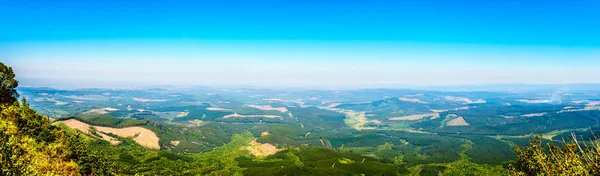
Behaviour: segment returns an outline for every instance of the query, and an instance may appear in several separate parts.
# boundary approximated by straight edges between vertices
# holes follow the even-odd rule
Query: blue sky
[[[22,78],[90,80],[99,84],[93,86],[106,86],[136,82],[140,84],[231,84],[312,86],[319,85],[342,86],[437,85],[507,83],[600,83],[600,78],[592,76],[600,74],[600,34],[600,1],[575,0],[571,1],[454,1],[448,0],[392,1],[191,1],[19,1],[0,0],[0,60],[14,67]],[[211,75],[207,79],[197,75]],[[155,73],[160,68],[164,73]]]

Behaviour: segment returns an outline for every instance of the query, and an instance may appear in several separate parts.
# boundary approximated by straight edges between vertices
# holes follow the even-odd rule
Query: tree
[[[5,104],[12,104],[16,102],[19,95],[16,89],[18,85],[18,81],[16,80],[15,79],[15,75],[11,67],[6,66],[4,63],[0,62],[0,105]]]
[[[587,142],[583,141],[578,141],[576,136],[572,133],[572,139],[569,143],[564,140],[562,145],[558,145],[551,143],[542,143],[542,136],[536,136],[530,141],[531,145],[524,148],[524,149],[518,147],[514,150],[518,153],[517,166],[510,166],[511,175],[588,175],[600,175],[600,141],[591,141]]]
[[[24,98],[20,104],[17,100],[18,95],[16,89],[18,82],[14,79],[15,75],[10,67],[6,66],[0,62],[0,108],[0,176],[21,175],[114,175],[117,170],[117,165],[102,151],[93,150],[85,139],[81,137],[79,131],[75,134],[70,133],[56,126],[50,124],[49,120],[43,116],[39,114],[28,105]]]

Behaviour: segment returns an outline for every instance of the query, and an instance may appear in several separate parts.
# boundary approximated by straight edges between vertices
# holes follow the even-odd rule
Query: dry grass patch
[[[283,113],[288,111],[287,108],[283,107],[281,107],[275,108],[269,105],[248,105],[246,106],[254,108],[267,111],[271,110],[275,110]]]
[[[206,110],[213,111],[232,111],[229,109],[214,107],[209,107],[207,108],[206,109]]]
[[[68,96],[64,96],[62,97],[76,100],[78,100],[90,101],[97,100],[102,100],[107,98],[107,97],[100,95],[90,95],[78,96],[74,95],[70,95]]]
[[[113,111],[115,111],[119,110],[119,109],[108,107],[106,108],[93,109],[84,113],[87,114],[107,114]]]
[[[415,98],[410,98],[402,97],[397,98],[401,101],[410,102],[417,103],[426,104],[426,102],[420,100]]]
[[[421,114],[405,116],[399,117],[394,117],[388,119],[390,120],[418,120],[422,119],[426,117],[439,118],[439,113],[429,113],[425,114]]]
[[[600,105],[600,101],[590,101],[590,103],[589,101],[587,105],[590,106],[596,106]]]
[[[530,113],[532,114],[528,114],[520,115],[523,117],[538,117],[543,116],[547,113]]]
[[[333,108],[341,104],[339,103],[333,103],[329,105],[325,108]]]
[[[598,106],[587,106],[583,109],[586,110],[600,110],[600,107]]]
[[[417,97],[424,96],[424,94],[414,94],[410,95],[403,95],[406,97]]]
[[[517,100],[520,102],[532,104],[548,103],[550,103],[553,101],[551,100]]]
[[[142,102],[146,103],[144,102],[165,102],[166,100],[151,99],[141,98],[134,97],[133,100],[135,101]]]
[[[97,126],[93,126],[100,132],[108,133],[112,133],[121,137],[133,137],[133,140],[137,143],[148,148],[155,149],[160,149],[159,143],[159,139],[155,133],[145,128],[141,127],[135,127],[117,128]],[[91,125],[82,122],[75,119],[68,119],[70,120],[60,121],[65,125],[83,132],[87,134],[92,134],[89,130]],[[103,140],[106,140],[112,143],[115,141],[112,137],[99,133]],[[107,136],[108,138],[104,137]]]
[[[469,124],[465,121],[463,117],[459,117],[457,118],[452,120],[448,122],[447,121],[447,126],[468,126]]]
[[[187,121],[189,123],[188,125],[189,127],[200,126],[203,124],[203,121],[197,119],[193,119],[195,120]]]
[[[342,113],[346,114],[346,119],[344,120],[346,124],[353,128],[357,130],[368,129],[372,129],[372,127],[364,127],[364,125],[365,125],[369,122],[364,112],[346,111],[342,111]]]
[[[184,117],[188,115],[190,113],[188,112],[181,112],[175,117]]]
[[[468,98],[462,97],[448,96],[443,97],[447,100],[451,101],[460,102],[468,103],[472,103],[473,101]]]
[[[371,120],[371,122],[378,125],[382,124],[382,121],[380,120]]]
[[[267,143],[264,144],[256,142],[256,138],[255,140],[251,141],[249,146],[244,147],[244,149],[248,151],[253,155],[261,158],[269,156],[274,154],[281,150],[282,149],[279,149],[275,146],[271,144]]]
[[[301,101],[301,99],[295,100],[284,100],[277,98],[266,98],[262,100],[275,101],[279,102],[292,103],[296,103],[302,106],[304,105],[304,102]]]
[[[271,134],[269,131],[265,131],[261,133],[261,136],[267,136]]]
[[[229,118],[233,117],[240,118],[278,118],[282,120],[283,120],[282,116],[274,115],[242,115],[235,113],[233,114],[227,115],[222,118]]]

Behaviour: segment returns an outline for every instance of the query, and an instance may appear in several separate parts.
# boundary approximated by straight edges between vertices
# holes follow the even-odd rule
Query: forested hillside
[[[30,108],[25,99],[20,102],[17,101],[18,94],[15,89],[18,85],[18,81],[14,80],[14,74],[11,68],[0,63],[0,77],[2,85],[2,89],[0,95],[0,108],[1,112],[0,123],[0,175],[109,175],[117,172],[117,166],[113,161],[106,157],[108,155],[102,151],[93,149],[88,145],[89,138],[85,137],[78,133],[66,131],[56,126],[50,125],[49,118],[39,114],[34,110]]]

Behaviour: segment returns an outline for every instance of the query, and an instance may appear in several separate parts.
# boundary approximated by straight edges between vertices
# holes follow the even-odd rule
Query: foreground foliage
[[[116,165],[110,160],[104,157],[106,154],[100,151],[90,149],[85,139],[78,133],[68,132],[49,124],[49,118],[39,114],[29,106],[25,100],[21,102],[17,102],[17,94],[15,90],[18,83],[14,78],[14,74],[11,68],[6,66],[0,62],[0,80],[2,84],[0,94],[0,175],[110,175],[116,172]]]
[[[116,170],[115,164],[107,158],[103,152],[90,149],[85,139],[78,133],[68,132],[54,126],[50,125],[48,118],[38,114],[33,110],[24,101],[21,103],[15,103],[11,105],[2,105],[1,109],[0,124],[0,175],[44,175],[48,174],[67,175],[108,175],[113,174]]]
[[[570,142],[563,141],[563,145],[558,145],[551,143],[544,143],[540,140],[542,136],[537,136],[530,140],[531,145],[522,149],[518,147],[514,150],[518,153],[517,165],[511,168],[511,174],[514,175],[600,175],[600,142],[596,140],[590,142],[578,141],[576,136],[574,134]]]

